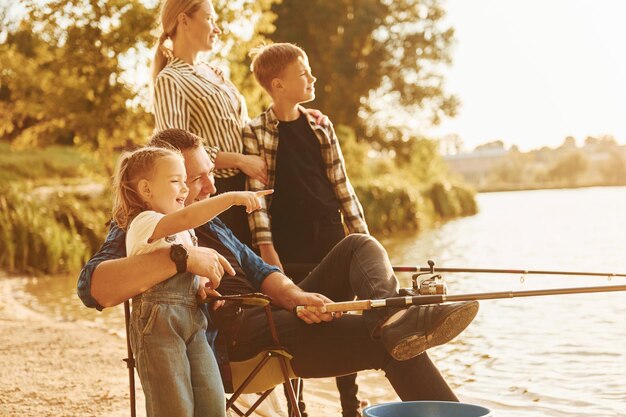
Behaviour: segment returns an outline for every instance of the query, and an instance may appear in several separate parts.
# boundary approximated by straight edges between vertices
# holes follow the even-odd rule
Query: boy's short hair
[[[290,43],[278,43],[270,45],[263,45],[253,48],[249,55],[253,59],[250,67],[257,80],[266,91],[271,91],[271,82],[274,78],[278,77],[283,70],[290,64],[300,58],[309,61],[306,53],[299,47]]]

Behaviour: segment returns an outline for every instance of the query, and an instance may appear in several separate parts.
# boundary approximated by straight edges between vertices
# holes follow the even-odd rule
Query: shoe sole
[[[428,336],[410,336],[401,341],[392,349],[390,353],[393,358],[399,361],[404,361],[419,355],[430,348],[448,343],[461,333],[473,320],[478,312],[479,306],[478,302],[472,302],[472,303],[461,305],[454,311],[444,317],[441,323],[436,323],[433,327],[437,330]]]

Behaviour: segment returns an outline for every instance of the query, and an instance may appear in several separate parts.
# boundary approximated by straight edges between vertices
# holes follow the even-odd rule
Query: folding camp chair
[[[280,345],[270,306],[271,298],[263,294],[254,293],[250,294],[215,297],[211,298],[218,300],[224,300],[242,307],[263,307],[267,318],[272,338],[273,345],[261,351],[253,358],[239,362],[230,362],[232,377],[233,394],[227,399],[226,410],[231,410],[240,416],[250,416],[274,389],[278,384],[284,384],[292,417],[302,417],[298,405],[298,399],[301,393],[294,387],[300,387],[299,380],[295,375],[290,364],[291,355]],[[126,362],[129,373],[130,401],[130,417],[136,417],[135,385],[134,372],[135,363],[129,337],[130,305],[128,301],[124,303],[128,358],[122,359]],[[260,393],[258,400],[246,411],[242,411],[235,403],[239,396],[245,393]],[[295,384],[291,381],[295,379]]]

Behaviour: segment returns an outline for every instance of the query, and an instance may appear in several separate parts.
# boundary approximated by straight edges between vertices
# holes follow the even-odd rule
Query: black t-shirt
[[[331,215],[339,210],[339,203],[326,174],[326,167],[322,157],[321,146],[305,115],[301,114],[297,120],[279,123],[279,140],[276,158],[276,168],[274,192],[270,209],[273,224],[287,223],[319,219]]]

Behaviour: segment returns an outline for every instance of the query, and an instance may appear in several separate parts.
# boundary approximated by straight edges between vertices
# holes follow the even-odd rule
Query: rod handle
[[[368,310],[372,308],[371,304],[372,300],[357,300],[355,301],[351,301],[332,303],[328,303],[323,306],[325,307],[309,306],[298,306],[294,309],[296,314],[306,310],[314,312],[328,312],[330,313],[335,312],[358,311],[364,310]]]

